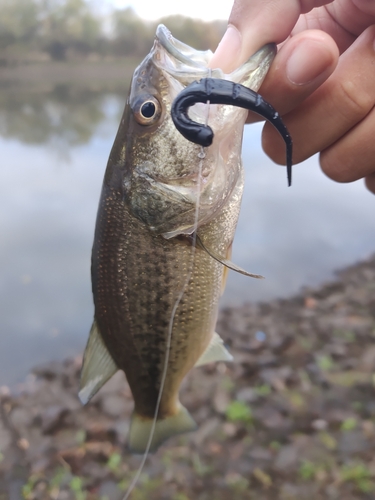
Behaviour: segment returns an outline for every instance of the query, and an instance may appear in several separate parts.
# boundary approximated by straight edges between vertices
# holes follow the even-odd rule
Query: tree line
[[[115,9],[107,16],[102,16],[95,12],[85,0],[0,0],[0,65],[23,61],[44,60],[67,60],[92,57],[101,58],[143,56],[149,51],[154,37],[157,24],[161,22],[165,24],[176,38],[198,49],[215,49],[225,29],[225,21],[206,22],[181,16],[171,16],[152,22],[141,19],[132,8]]]

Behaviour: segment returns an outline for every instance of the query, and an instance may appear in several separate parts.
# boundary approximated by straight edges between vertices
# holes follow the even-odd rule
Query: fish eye
[[[156,111],[156,107],[154,102],[150,101],[146,101],[141,107],[140,112],[144,118],[151,118],[155,115]]]
[[[158,100],[154,96],[150,96],[144,97],[137,100],[133,108],[134,117],[139,124],[145,126],[154,124],[160,117],[161,113],[161,106]]]

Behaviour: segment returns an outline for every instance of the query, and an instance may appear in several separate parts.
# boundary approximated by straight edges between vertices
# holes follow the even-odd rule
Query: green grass
[[[271,394],[272,390],[270,385],[268,384],[263,384],[258,386],[254,389],[257,395],[264,397],[265,397]]]
[[[112,472],[117,473],[119,472],[120,467],[122,459],[121,455],[118,453],[114,453],[112,454],[111,454],[107,462],[107,466]]]
[[[329,371],[333,369],[335,365],[330,355],[324,354],[325,355],[321,355],[317,356],[317,364],[320,370],[325,371]]]
[[[228,406],[226,410],[226,417],[228,421],[235,422],[243,422],[241,423],[251,424],[253,421],[252,411],[249,405],[244,402],[240,401],[232,401]]]
[[[344,431],[350,431],[356,429],[357,425],[357,421],[355,418],[351,417],[344,420],[341,425],[341,430]]]
[[[303,460],[300,465],[299,470],[299,475],[301,479],[305,481],[318,480],[324,480],[327,476],[327,475],[331,468],[331,465],[327,462],[323,461],[318,463],[307,460]]]
[[[300,477],[304,480],[312,480],[314,477],[317,471],[317,465],[312,462],[308,460],[304,460],[301,464],[299,469],[299,473]]]
[[[87,495],[87,494],[84,490],[84,482],[82,478],[74,475],[69,484],[71,490],[75,495],[75,499],[78,500],[85,500]]]
[[[360,491],[364,493],[369,493],[375,490],[375,485],[372,479],[372,473],[367,466],[367,465],[361,462],[353,462],[355,463],[347,464],[343,465],[340,472],[340,478],[342,482],[353,482]]]

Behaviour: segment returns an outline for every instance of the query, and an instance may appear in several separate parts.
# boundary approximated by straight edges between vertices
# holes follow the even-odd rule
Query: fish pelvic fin
[[[184,433],[193,431],[197,429],[197,425],[185,407],[179,403],[177,411],[175,414],[162,419],[156,419],[154,431],[153,429],[154,419],[141,416],[134,412],[132,416],[129,435],[128,446],[131,452],[138,454],[145,453],[150,435],[153,432],[153,435],[149,451],[154,453],[161,444],[171,437]]]
[[[223,339],[215,332],[208,346],[196,363],[195,367],[214,362],[223,361],[233,361],[233,357],[225,347]]]
[[[118,371],[118,367],[113,360],[104,343],[98,327],[96,321],[94,320],[84,354],[80,380],[80,390],[78,395],[83,405],[86,404],[109,379]]]

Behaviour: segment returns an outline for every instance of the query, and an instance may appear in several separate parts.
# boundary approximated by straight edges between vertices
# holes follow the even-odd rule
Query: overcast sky
[[[139,16],[145,19],[154,20],[167,15],[181,14],[189,17],[198,18],[205,20],[222,19],[228,19],[233,2],[233,0],[220,0],[216,2],[209,0],[204,1],[200,0],[135,0],[132,2],[125,0],[92,0],[93,3],[101,7],[103,4],[107,4],[108,7],[113,6],[117,8],[123,8],[128,6],[132,6]]]

